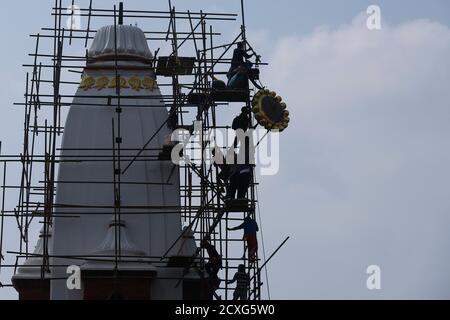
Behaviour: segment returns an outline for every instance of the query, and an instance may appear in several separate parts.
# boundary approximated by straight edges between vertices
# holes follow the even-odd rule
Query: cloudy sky
[[[266,251],[269,255],[287,235],[292,238],[269,265],[271,297],[276,299],[353,298],[373,299],[388,298],[450,298],[450,237],[448,230],[450,223],[450,168],[449,140],[450,136],[450,4],[447,0],[347,1],[318,0],[290,1],[248,0],[247,5],[247,21],[251,43],[271,65],[263,71],[263,82],[284,97],[291,112],[292,126],[281,136],[281,172],[276,176],[260,178],[261,216]],[[3,153],[20,153],[22,112],[13,110],[12,103],[23,98],[24,71],[20,67],[34,47],[27,35],[51,24],[50,9],[54,1],[31,1],[17,0],[3,5],[3,10],[11,10],[0,22],[0,34],[4,44],[0,61],[3,78],[1,87],[0,138],[3,143]],[[239,1],[197,1],[173,0],[178,9],[200,9],[239,12]],[[373,3],[381,6],[382,30],[371,31],[366,28],[366,8]],[[377,264],[382,270],[382,290],[369,291],[366,286],[366,267]],[[225,42],[232,39],[237,29],[222,30]],[[142,1],[125,1],[128,8],[143,8]],[[13,290],[0,290],[0,298],[15,298]],[[166,1],[160,0],[151,9],[167,9]],[[1,281],[8,282],[8,273],[2,270]],[[104,7],[114,2],[98,1]]]

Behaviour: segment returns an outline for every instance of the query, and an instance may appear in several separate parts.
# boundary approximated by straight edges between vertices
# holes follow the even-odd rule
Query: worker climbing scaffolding
[[[233,294],[233,300],[241,300],[243,301],[248,300],[248,294],[250,282],[250,278],[248,274],[246,273],[245,269],[245,265],[242,264],[238,266],[238,272],[234,275],[233,279],[227,282],[229,284],[236,282],[236,286],[235,290]]]
[[[257,232],[259,232],[259,227],[256,221],[249,214],[244,220],[242,224],[236,227],[232,228],[228,228],[228,231],[244,230],[243,240],[246,240],[247,247],[248,253],[248,258],[251,263],[255,262],[257,258],[258,245],[257,238]],[[245,251],[244,254],[245,257]]]
[[[221,281],[218,275],[219,272],[222,267],[222,256],[218,253],[216,248],[208,241],[204,240],[202,245],[207,251],[209,257],[209,261],[205,265],[205,271],[207,272],[212,290],[215,291],[219,288]]]

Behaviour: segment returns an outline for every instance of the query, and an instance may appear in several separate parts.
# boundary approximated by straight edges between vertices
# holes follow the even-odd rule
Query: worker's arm
[[[237,274],[235,274],[232,280],[228,280],[227,283],[227,284],[231,284],[235,282],[237,280],[236,275]]]
[[[212,250],[211,246],[209,246],[207,247],[206,248],[209,258],[210,256],[210,259],[213,253],[213,248]]]
[[[253,51],[251,54],[246,53],[248,52],[248,51],[244,53],[245,58],[248,59],[249,59],[256,55]]]
[[[241,224],[241,225],[234,228],[227,228],[228,231],[234,231],[242,229],[244,229],[244,227],[245,223]]]

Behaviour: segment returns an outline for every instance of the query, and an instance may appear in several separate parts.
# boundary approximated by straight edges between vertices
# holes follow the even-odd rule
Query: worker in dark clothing
[[[234,148],[237,148],[240,143],[241,147],[240,155],[241,155],[245,152],[244,157],[245,155],[245,160],[241,157],[240,161],[246,161],[244,163],[235,161],[235,163],[242,164],[252,164],[251,157],[252,152],[250,142],[250,137],[246,135],[242,136],[239,136],[238,130],[242,130],[245,134],[250,128],[255,129],[251,125],[251,110],[244,106],[241,110],[241,114],[236,117],[233,121],[232,125],[232,129],[236,131],[236,137],[234,141]]]
[[[241,114],[236,117],[233,121],[232,125],[232,129],[236,131],[240,129],[244,131],[245,132],[250,128],[251,120],[250,116],[251,112],[249,108],[245,107],[244,106],[241,110]]]
[[[170,111],[169,118],[166,123],[168,128],[173,131],[176,130],[178,123],[178,116],[177,109],[173,107]]]
[[[209,261],[205,264],[205,269],[208,274],[210,280],[211,286],[215,289],[219,288],[221,280],[218,276],[219,271],[222,267],[222,258],[221,256],[217,251],[216,249],[209,241],[205,240],[203,242],[203,246],[207,251],[209,257]]]
[[[209,258],[209,262],[205,265],[205,269],[209,275],[216,278],[218,273],[222,267],[222,259],[220,255],[217,251],[215,247],[207,241],[205,241],[207,240],[203,241],[203,246],[207,251]]]
[[[259,231],[259,227],[256,221],[249,215],[245,218],[243,223],[241,225],[234,228],[228,228],[229,231],[234,231],[244,229],[244,240],[246,240],[247,244],[249,260],[250,262],[254,262],[256,260],[257,256],[258,245],[257,240],[257,232]]]
[[[245,42],[239,42],[236,49],[234,51],[232,60],[230,68],[227,74],[228,82],[229,87],[248,87],[248,79],[254,84],[254,86],[260,90],[263,88],[256,83],[257,78],[256,74],[252,70],[253,63],[247,60],[256,55],[259,62],[260,57],[253,52],[251,54],[247,53],[252,50],[245,50]],[[239,74],[241,75],[236,79],[232,79]]]
[[[247,64],[246,63],[246,59],[249,59],[255,55],[254,53],[250,54],[249,55],[247,50],[245,50],[245,46],[244,42],[239,42],[236,49],[234,50],[230,68],[228,74],[227,72],[227,77],[229,80],[235,75],[238,68],[242,66],[247,68],[249,65]],[[250,68],[251,68],[251,62],[250,64]]]
[[[226,161],[225,157],[222,152],[219,148],[214,148],[212,151],[213,158],[214,162],[214,166],[218,168],[220,171],[218,175],[218,177],[219,181],[226,182],[228,181],[232,172],[232,166],[228,165]]]
[[[239,265],[238,270],[238,271],[234,276],[232,280],[226,282],[229,284],[233,284],[231,283],[237,282],[235,291],[234,292],[233,296],[233,300],[244,300],[242,301],[248,300],[248,294],[250,283],[250,279],[249,275],[245,272],[245,265]]]
[[[237,193],[237,199],[245,199],[253,178],[254,156],[254,147],[249,136],[241,134],[247,132],[251,125],[250,111],[245,107],[241,110],[241,114],[234,119],[232,127],[236,132],[236,137],[233,146],[234,146],[233,150],[239,147],[239,156],[234,153],[234,163],[229,174],[229,186],[227,190],[227,199],[236,199],[236,191]]]
[[[252,166],[246,164],[240,165],[238,164],[233,166],[232,172],[230,176],[230,182],[229,186],[227,190],[227,194],[226,198],[231,200],[236,199],[236,190],[237,192],[237,199],[245,199],[252,180]]]

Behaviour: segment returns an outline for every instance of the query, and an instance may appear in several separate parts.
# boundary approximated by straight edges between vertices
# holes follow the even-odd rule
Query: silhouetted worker
[[[233,295],[233,300],[248,300],[248,292],[250,283],[250,279],[249,275],[245,272],[245,265],[239,265],[238,270],[238,271],[234,276],[232,280],[226,282],[229,284],[233,284],[231,283],[237,282],[236,288]]]
[[[228,228],[229,231],[233,231],[243,229],[244,231],[244,239],[246,240],[247,244],[249,259],[250,262],[254,262],[256,260],[257,256],[258,245],[257,240],[257,233],[259,229],[257,222],[248,215],[244,220],[244,221],[241,225],[234,228]]]
[[[219,180],[226,182],[228,181],[232,172],[231,167],[231,166],[227,164],[225,157],[222,152],[219,148],[216,148],[212,150],[212,154],[214,158],[214,166],[218,168],[220,171],[218,175]]]
[[[227,74],[227,78],[230,80],[236,73],[238,68],[240,67],[244,67],[248,69],[251,68],[251,62],[250,65],[246,64],[246,59],[249,59],[256,54],[253,53],[249,55],[247,50],[245,50],[245,46],[244,42],[239,42],[236,49],[234,50],[230,68],[228,73]]]
[[[228,82],[228,86],[236,88],[241,88],[248,87],[248,80],[250,80],[256,88],[261,89],[263,88],[256,83],[257,77],[259,76],[259,72],[254,72],[253,68],[253,63],[247,60],[256,55],[258,62],[260,57],[255,54],[252,50],[245,50],[245,42],[239,42],[236,49],[234,51],[232,60],[230,68],[227,74]],[[252,54],[248,54],[249,51],[252,51]]]
[[[169,114],[169,118],[167,121],[167,127],[171,130],[173,131],[176,130],[178,123],[178,114],[176,108],[172,108]]]
[[[253,164],[250,155],[253,154],[250,143],[250,136],[245,135],[241,136],[243,131],[245,134],[250,128],[255,129],[251,125],[251,110],[245,106],[241,110],[241,114],[236,117],[233,121],[232,125],[232,129],[236,131],[236,136],[234,142],[234,148],[237,148],[240,143],[240,149],[241,147],[239,154],[245,156],[245,159],[240,158],[239,161],[246,161],[244,162],[239,162],[235,161],[236,164]]]
[[[236,191],[237,193],[237,199],[245,199],[252,180],[252,173],[253,169],[252,165],[242,164],[243,165],[236,164],[238,165],[234,165],[230,177],[230,181],[229,186],[227,190],[227,194],[226,198],[231,200],[236,199]]]
[[[233,121],[232,125],[232,129],[236,131],[240,129],[244,131],[245,133],[250,127],[251,123],[251,119],[250,114],[251,116],[251,111],[247,107],[243,107],[241,110],[241,114],[236,117]]]
[[[221,280],[219,279],[218,274],[220,270],[222,267],[222,258],[221,256],[213,245],[209,243],[209,241],[204,240],[203,243],[203,247],[207,250],[209,258],[209,262],[205,265],[205,269],[209,276],[211,284],[214,289],[217,289],[220,285]]]

